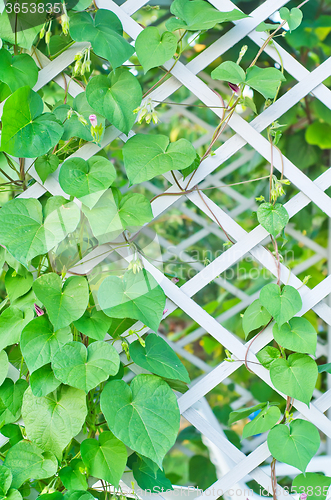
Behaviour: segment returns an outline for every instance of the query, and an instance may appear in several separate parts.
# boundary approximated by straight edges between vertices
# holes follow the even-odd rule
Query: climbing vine
[[[122,23],[112,10],[98,9],[93,1],[53,4],[47,16],[28,28],[11,21],[24,18],[23,3],[17,2],[0,15],[0,98],[2,102],[1,174],[5,179],[0,190],[14,195],[0,209],[0,264],[4,268],[6,296],[0,306],[0,431],[9,441],[1,450],[0,499],[19,500],[29,496],[31,487],[44,500],[108,498],[106,483],[110,483],[121,498],[120,478],[130,470],[141,489],[173,488],[163,469],[163,459],[176,440],[181,419],[175,392],[185,392],[190,381],[187,370],[167,342],[156,333],[167,312],[165,293],[151,272],[150,260],[134,238],[141,228],[153,220],[152,203],[143,193],[121,192],[116,169],[103,149],[116,129],[128,137],[122,150],[125,174],[130,186],[136,186],[169,172],[179,191],[155,196],[177,196],[197,192],[212,217],[222,228],[194,178],[202,162],[213,154],[213,148],[239,105],[257,113],[256,102],[246,94],[247,87],[256,92],[268,108],[277,98],[285,79],[283,67],[259,66],[259,58],[267,44],[273,44],[274,37],[297,29],[303,20],[300,8],[280,9],[280,23],[261,23],[257,30],[265,32],[265,42],[247,67],[241,64],[248,47],[242,46],[236,61],[221,61],[210,76],[227,84],[228,98],[219,97],[220,121],[204,154],[200,156],[188,139],[171,140],[167,135],[139,133],[128,135],[135,123],[156,124],[159,118],[151,92],[166,80],[191,42],[192,32],[198,37],[220,23],[225,24],[247,17],[238,9],[222,13],[204,0],[174,0],[163,32],[152,26],[142,29],[132,45],[123,31]],[[278,245],[290,216],[280,200],[288,183],[283,171],[277,176],[271,159],[268,202],[261,196],[256,219],[271,237],[278,281],[267,285],[243,315],[243,328],[246,337],[256,334],[249,343],[244,364],[250,369],[250,352],[258,335],[272,331],[274,343],[257,352],[257,362],[269,371],[273,386],[288,399],[284,415],[275,403],[268,401],[230,413],[230,425],[258,411],[257,416],[244,427],[243,438],[269,431],[268,444],[272,459],[273,480],[275,459],[302,470],[292,484],[305,492],[321,483],[318,474],[303,475],[320,445],[319,433],[312,423],[292,416],[293,399],[309,405],[319,372],[330,369],[314,362],[317,339],[315,328],[303,317],[300,292],[290,285],[281,285],[281,250]],[[65,54],[76,42],[81,44],[73,63],[63,75],[64,93],[61,103],[51,104],[38,86],[38,75],[45,61]],[[119,272],[105,271],[93,279],[79,268],[100,245],[117,250],[126,266]],[[275,121],[266,131],[272,154],[282,154],[278,147],[283,127]],[[163,76],[143,93],[141,79],[149,70],[168,64]],[[40,199],[26,196],[37,178],[47,191]],[[18,359],[16,381],[8,376],[9,360]],[[127,366],[134,364],[137,375],[128,383]],[[103,497],[92,487],[98,478],[104,487]],[[90,158],[88,147],[99,147],[99,152]],[[54,191],[53,179],[58,179],[61,192]],[[261,178],[241,182],[259,182]],[[236,362],[229,353],[228,362]]]

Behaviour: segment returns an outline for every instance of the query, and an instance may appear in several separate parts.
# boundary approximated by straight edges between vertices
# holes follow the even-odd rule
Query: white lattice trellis
[[[244,443],[243,452],[228,441],[210,409],[204,396],[221,382],[230,383],[230,377],[243,363],[247,346],[233,333],[222,326],[223,322],[244,309],[258,296],[258,292],[250,296],[225,279],[217,277],[248,254],[276,277],[277,271],[275,260],[262,244],[269,235],[260,225],[248,234],[234,219],[245,210],[255,208],[255,202],[228,188],[226,192],[237,204],[231,212],[225,211],[204,194],[207,206],[196,191],[183,196],[170,175],[164,175],[171,185],[166,192],[179,195],[158,197],[152,204],[154,219],[175,206],[200,226],[199,230],[175,249],[183,260],[191,260],[185,251],[190,245],[211,234],[223,243],[224,234],[217,224],[216,216],[235,243],[206,267],[198,263],[193,264],[197,274],[179,288],[155,266],[145,259],[144,265],[160,284],[167,295],[167,315],[179,307],[200,326],[186,336],[171,344],[175,351],[204,372],[178,400],[181,412],[186,419],[202,433],[218,471],[218,478],[213,490],[201,495],[218,498],[221,490],[227,497],[243,497],[237,493],[229,496],[229,489],[237,491],[237,485],[245,497],[250,496],[244,488],[247,479],[255,479],[263,488],[271,490],[270,470],[260,465],[270,457],[264,434]],[[248,144],[269,162],[271,158],[270,144],[261,133],[268,126],[310,93],[331,109],[331,92],[322,82],[331,75],[331,57],[311,73],[276,43],[265,47],[264,51],[278,63],[280,53],[285,69],[296,81],[292,88],[251,122],[247,122],[242,115],[235,113],[228,122],[235,135],[223,135],[224,143],[215,151],[215,155],[204,160],[195,175],[194,182],[202,187],[222,185],[222,179],[245,163],[253,154],[241,148]],[[264,43],[264,35],[255,31],[256,27],[288,2],[288,0],[266,0],[245,19],[236,22],[230,30],[186,65],[179,62],[170,70],[171,76],[148,96],[156,101],[163,102],[183,85],[192,94],[184,103],[188,107],[197,100],[210,107],[217,116],[221,116],[218,96],[211,90],[221,84],[212,80],[202,71],[213,61],[247,36],[259,47]],[[322,259],[330,257],[330,252],[297,231],[289,223],[287,233],[300,241],[315,253],[312,257],[291,270],[281,263],[280,280],[299,289],[303,303],[300,316],[311,309],[331,327],[331,307],[327,299],[331,291],[331,276],[327,277],[311,291],[295,276]],[[284,168],[284,174],[299,191],[286,205],[290,218],[312,202],[331,217],[331,199],[325,192],[331,184],[331,168],[314,180],[310,179],[295,165],[285,157],[281,160],[278,150],[273,150],[274,167],[280,171]],[[43,64],[34,90],[38,90],[52,80],[63,88],[70,80],[63,72],[73,61],[76,54],[89,44],[76,43],[52,62],[39,52],[38,59]],[[213,279],[241,301],[215,319],[191,298],[209,284]],[[206,331],[226,348],[230,350],[238,361],[232,363],[224,362],[213,368],[185,349],[186,345],[199,339]],[[313,401],[309,408],[299,401],[293,401],[297,412],[317,426],[328,438],[328,449],[330,453],[331,423],[325,414],[331,406],[331,387],[325,394],[315,391]],[[96,0],[98,7],[113,11],[120,19],[126,32],[134,41],[143,28],[131,16],[142,7],[148,4],[148,0],[128,0],[119,7],[113,0]],[[48,192],[69,198],[61,189],[55,174],[42,184],[33,166],[28,171],[37,182],[19,196],[37,198]],[[115,251],[108,245],[101,245],[75,268],[75,272],[87,273]],[[256,361],[255,354],[272,339],[270,326],[257,339],[249,353],[248,361]],[[331,472],[330,456],[316,456],[307,470]],[[172,105],[163,118],[166,122],[176,112],[195,122],[198,118],[184,107]],[[125,142],[127,137],[110,125],[105,133],[101,149],[118,137]],[[198,146],[209,143],[214,129],[201,119],[198,124],[206,131],[193,145]],[[101,150],[96,144],[88,143],[73,155],[87,159]],[[236,390],[240,397],[232,406],[238,408],[253,399],[251,394],[237,384]],[[269,372],[259,364],[251,364],[251,368],[259,378],[272,387]],[[208,0],[212,5],[223,12],[237,7],[229,0]],[[210,224],[205,225],[205,220],[182,203],[187,199],[210,218]],[[297,471],[283,464],[276,466],[277,476],[294,475]],[[75,98],[83,89],[73,81],[69,83],[69,93]],[[163,192],[151,182],[146,182],[145,187],[155,195]],[[331,348],[318,343],[317,356],[329,352],[331,357]],[[213,173],[221,164],[233,157],[233,161],[220,171]],[[166,249],[170,246],[167,239],[159,237],[159,244]],[[116,250],[123,258],[131,259],[123,250]],[[17,379],[15,369],[11,366],[9,375]],[[163,66],[168,70],[173,66],[173,60]],[[139,368],[133,365],[132,372],[139,372]],[[26,169],[32,165],[32,160],[26,162]],[[151,234],[147,226],[144,231],[147,236]],[[137,323],[138,330],[144,325]]]

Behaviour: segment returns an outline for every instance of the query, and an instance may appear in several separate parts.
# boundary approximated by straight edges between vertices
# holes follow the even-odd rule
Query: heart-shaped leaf
[[[70,461],[69,465],[59,470],[59,476],[62,482],[66,489],[71,490],[85,491],[88,487],[86,476],[84,473],[85,467],[83,461],[75,459]]]
[[[17,90],[6,100],[3,110],[2,119],[1,150],[11,155],[19,157],[32,158],[45,154],[59,142],[63,132],[63,126],[55,117],[52,113],[43,113],[43,109],[44,105],[41,97],[29,87],[25,86]]]
[[[274,325],[273,330],[273,335],[276,342],[284,348],[301,353],[315,354],[317,342],[317,335],[315,330],[311,323],[307,319],[299,317],[294,317],[289,322],[284,324],[279,328],[277,324]]]
[[[267,440],[269,450],[273,457],[280,461],[293,466],[304,472],[308,464],[318,450],[320,443],[320,438],[319,433],[315,426],[308,421],[297,419],[291,423],[289,427],[283,424],[277,425],[269,432]]]
[[[265,325],[270,321],[271,317],[270,313],[262,306],[258,298],[247,308],[243,316],[243,328],[245,335],[246,339],[250,332]]]
[[[87,491],[80,491],[70,490],[66,492],[63,497],[63,500],[95,500],[95,497],[91,496],[93,495]],[[50,500],[54,500],[54,499],[50,499]],[[57,499],[55,499],[55,500],[59,500]]]
[[[112,163],[108,160],[100,156],[95,156],[87,161],[77,157],[69,159],[62,164],[59,175],[59,181],[60,185],[65,192],[70,195],[79,198],[88,208],[92,209],[97,202],[108,187],[112,184],[116,177],[116,172]]]
[[[119,356],[115,348],[110,344],[99,341],[93,342],[87,349],[82,343],[73,341],[66,344],[57,351],[52,361],[52,367],[55,377],[62,382],[73,387],[83,390],[87,393],[109,377],[116,375],[119,369],[120,361]]]
[[[50,203],[54,204],[58,198],[61,200],[61,204],[44,217],[41,203],[37,200],[33,199],[24,199],[16,198],[6,203],[0,210],[1,223],[0,228],[0,243],[5,246],[10,253],[23,265],[27,268],[28,262],[36,256],[44,254],[48,252],[64,239],[67,235],[75,230],[80,220],[80,211],[78,206],[74,203],[63,203],[63,197],[52,197],[46,205],[45,212]]]
[[[226,81],[235,84],[239,84],[244,82],[246,77],[245,72],[239,65],[231,61],[225,61],[216,68],[211,72],[211,78]]]
[[[135,363],[145,369],[162,377],[170,379],[181,380],[186,383],[191,382],[187,371],[172,348],[162,338],[155,334],[151,334],[147,336],[144,348],[138,340],[137,340],[130,344],[130,356]]]
[[[37,25],[34,23],[26,23],[27,18],[26,14],[21,11],[17,13],[12,8],[12,12],[10,15],[4,10],[0,16],[0,30],[2,39],[12,44],[16,44],[20,47],[30,50],[36,37],[42,28],[42,25]],[[36,14],[31,14],[35,20],[36,18]],[[13,28],[16,24],[17,29]]]
[[[295,30],[301,23],[303,18],[303,14],[301,10],[300,9],[295,7],[290,10],[286,7],[282,7],[279,11],[280,16],[282,20],[286,21],[288,25],[290,31]]]
[[[330,477],[315,473],[307,472],[304,474],[300,474],[293,479],[291,491],[300,494],[305,493],[309,498],[309,500],[324,500],[327,496],[328,490],[331,484],[331,477]]]
[[[196,157],[196,153],[194,148],[190,142],[185,139],[181,139],[169,145],[169,137],[162,135],[155,135],[137,134],[128,140],[123,148],[123,153],[125,168],[131,185],[146,181],[171,170],[181,170],[189,167]]]
[[[46,396],[57,389],[61,383],[58,379],[56,379],[52,370],[50,362],[35,371],[30,375],[30,382],[31,388],[33,395],[37,397],[41,397]]]
[[[100,244],[115,240],[125,229],[133,233],[146,223],[150,222],[153,217],[151,205],[147,198],[141,194],[135,193],[126,193],[123,197],[118,190],[109,189],[102,196],[95,206],[91,210],[84,206],[82,209],[88,220],[94,235],[98,240]]]
[[[70,328],[68,326],[54,332],[53,327],[45,314],[31,321],[24,329],[21,336],[21,341],[20,345],[24,359],[28,367],[30,373],[33,373],[34,371],[48,363],[50,363],[54,355],[59,348],[68,342],[72,340],[72,336]]]
[[[36,171],[40,178],[43,183],[45,182],[48,176],[52,173],[56,171],[59,165],[59,157],[54,154],[49,154],[47,155],[43,155],[36,159],[34,166],[35,166]]]
[[[267,68],[261,68],[254,66],[247,69],[245,83],[252,88],[262,94],[265,99],[273,99],[275,96],[279,86],[281,82],[286,80],[282,72],[276,69],[271,67]]]
[[[179,427],[180,414],[176,397],[166,382],[153,375],[138,375],[132,381],[130,387],[122,380],[116,380],[108,382],[101,395],[101,408],[110,429],[118,439],[135,451],[149,458],[162,467],[162,461],[166,453],[174,445]]]
[[[33,289],[37,297],[45,306],[47,310],[49,318],[54,327],[55,331],[65,327],[82,316],[87,307],[89,295],[88,284],[84,277],[73,276],[68,278],[62,288],[62,281],[60,276],[54,273],[49,273],[41,276],[34,282]]]
[[[12,304],[15,300],[19,297],[26,294],[31,288],[33,283],[33,275],[30,273],[28,273],[24,276],[17,274],[16,270],[9,268],[5,276],[5,284],[8,296]]]
[[[9,364],[8,357],[6,351],[2,350],[1,352],[0,350],[0,387],[6,378],[8,373]]]
[[[293,287],[289,285],[285,285],[282,290],[278,285],[272,283],[263,287],[261,290],[259,299],[261,303],[274,318],[279,327],[292,318],[295,314],[301,310],[302,306],[302,301],[299,292]]]
[[[51,451],[60,459],[62,454],[62,450],[67,446],[71,439],[79,433],[85,421],[87,413],[86,400],[86,396],[84,392],[76,388],[64,386],[60,386],[57,390],[45,397],[34,397],[30,386],[24,394],[22,409],[22,416],[24,420],[25,428],[28,438],[45,451]]]
[[[108,482],[118,488],[119,482],[126,466],[127,458],[127,453],[125,445],[112,434],[112,432],[107,431],[100,433],[98,440],[94,439],[86,439],[81,444],[81,456],[91,475]]]
[[[74,322],[75,327],[82,333],[88,336],[93,339],[103,341],[110,327],[112,322],[111,318],[110,318],[101,311],[98,311],[94,308],[92,312],[86,311],[81,318]]]
[[[259,206],[257,213],[257,217],[259,222],[270,234],[276,238],[277,236],[287,224],[289,219],[289,215],[283,205],[277,203],[274,205],[271,203],[264,203]]]
[[[44,479],[53,476],[56,472],[58,468],[58,463],[53,453],[47,452],[43,452],[43,450],[29,441],[22,440],[9,449],[7,453],[4,465],[11,470],[13,476],[12,487],[14,488],[18,488],[27,480],[31,478],[37,479]]]
[[[118,318],[133,318],[141,321],[156,332],[162,317],[165,304],[165,296],[163,291],[150,273],[144,269],[135,274],[131,270],[126,272],[122,279],[115,276],[108,276],[101,284],[98,293],[98,299],[100,307],[109,317]]]
[[[256,356],[259,361],[265,368],[269,369],[272,362],[276,359],[280,358],[281,356],[280,350],[276,348],[271,346],[267,346],[264,348],[256,354]]]
[[[138,36],[135,43],[136,54],[146,74],[149,69],[162,65],[167,61],[172,58],[176,51],[177,47],[177,37],[172,33],[167,31],[160,35],[158,28],[151,26],[144,29]]]
[[[278,390],[291,397],[303,402],[308,405],[311,399],[317,379],[318,373],[317,365],[315,361],[307,355],[303,354],[291,354],[287,360],[283,358],[276,359],[270,366],[270,373],[271,381]]]
[[[100,135],[100,141],[102,141],[105,130],[105,118],[94,110],[87,101],[86,96],[86,92],[82,92],[76,96],[73,101],[72,108],[67,104],[60,105],[54,108],[53,112],[57,118],[62,122],[64,129],[62,140],[66,141],[71,139],[73,137],[78,137],[88,142],[95,141],[91,133],[91,126],[89,118],[90,114],[95,114],[98,125],[102,126],[102,131]],[[86,122],[82,121],[81,117],[83,117]],[[71,109],[77,112],[69,112]]]
[[[171,4],[170,11],[177,18],[171,18],[165,23],[168,30],[173,31],[179,29],[183,29],[189,31],[193,31],[208,30],[213,28],[217,23],[238,20],[248,16],[235,9],[227,12],[221,12],[204,0],[174,0]]]
[[[38,77],[38,68],[35,62],[31,56],[27,54],[12,55],[4,48],[0,50],[0,81],[6,83],[12,92],[14,92],[21,87],[26,86],[33,87],[37,81]]]
[[[135,456],[136,460],[131,464],[133,475],[139,486],[142,490],[161,491],[167,491],[174,490],[170,481],[166,476],[163,470],[156,464],[151,460],[145,457],[141,457],[134,454],[129,457]]]
[[[261,410],[257,416],[250,422],[246,424],[244,428],[242,437],[243,439],[260,433],[264,433],[276,425],[281,416],[281,413],[279,408],[275,406],[270,406]]]
[[[11,470],[4,466],[0,466],[0,495],[6,496],[7,493],[11,485],[12,479],[12,475]]]
[[[24,312],[14,306],[10,306],[1,314],[0,319],[0,348],[1,350],[12,344],[18,343],[20,339],[21,333],[26,324],[33,319],[33,311],[28,309]]]
[[[134,49],[123,37],[123,30],[121,22],[115,14],[109,10],[104,9],[100,9],[96,12],[94,20],[88,12],[80,12],[71,16],[70,21],[70,34],[73,39],[78,42],[90,42],[95,54],[108,60],[113,68],[117,68],[133,55]]]
[[[28,386],[27,382],[23,379],[19,379],[15,384],[11,379],[7,378],[1,386],[0,389],[0,429],[3,425],[16,422],[19,418],[21,414],[21,410],[23,395],[26,390]]]
[[[104,116],[117,128],[126,134],[128,134],[134,124],[136,117],[134,110],[140,105],[142,97],[142,91],[139,83],[137,79],[131,72],[124,68],[120,68],[113,71],[107,76],[100,75],[91,79],[86,88],[86,94],[87,100],[91,107]]]

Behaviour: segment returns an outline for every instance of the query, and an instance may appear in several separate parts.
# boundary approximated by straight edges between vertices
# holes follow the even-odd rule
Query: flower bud
[[[41,316],[44,315],[44,311],[35,303],[34,302],[34,306],[37,316]]]
[[[92,126],[95,127],[97,126],[98,122],[97,123],[97,118],[95,114],[91,114],[90,116],[89,114],[89,119]]]

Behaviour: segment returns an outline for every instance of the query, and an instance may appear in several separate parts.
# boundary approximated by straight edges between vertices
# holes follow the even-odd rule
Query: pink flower
[[[168,311],[167,307],[165,310],[164,308],[163,315],[165,315]]]
[[[176,284],[177,283],[179,282],[179,278],[175,277],[171,278],[171,281]]]
[[[44,315],[44,311],[35,303],[34,305],[37,316],[41,316]]]
[[[300,500],[306,500],[307,496],[307,494],[306,493],[302,493],[300,496]]]
[[[228,85],[231,89],[233,91],[237,94],[240,94],[240,87],[239,89],[238,85],[233,84],[229,82],[228,81]]]
[[[98,123],[97,122],[97,118],[95,114],[91,114],[89,117],[90,122],[92,126],[92,127],[96,127]]]

